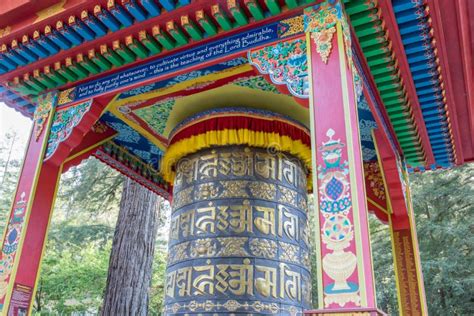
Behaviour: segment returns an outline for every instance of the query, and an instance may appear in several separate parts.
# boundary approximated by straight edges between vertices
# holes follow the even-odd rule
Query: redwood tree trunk
[[[157,226],[157,207],[158,196],[132,180],[125,179],[119,213],[115,231],[109,265],[107,283],[101,315],[107,316],[118,315],[147,315],[148,305],[148,292],[150,287]]]

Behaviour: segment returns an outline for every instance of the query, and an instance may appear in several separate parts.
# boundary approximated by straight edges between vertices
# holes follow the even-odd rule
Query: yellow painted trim
[[[361,170],[362,180],[364,184],[362,187],[365,207],[366,212],[364,212],[365,220],[367,224],[367,229],[368,247],[370,263],[370,271],[372,278],[372,283],[369,285],[372,287],[374,298],[373,296],[374,306],[377,306],[377,290],[375,284],[375,273],[373,256],[371,240],[372,240],[371,235],[369,219],[368,206],[368,202],[369,200],[379,208],[386,212],[385,208],[382,208],[379,204],[372,200],[368,198],[367,193],[367,189],[365,185],[365,174],[363,166],[364,163],[362,151],[359,152],[359,157],[362,164]],[[354,102],[357,109],[358,104],[357,95],[357,91],[355,83],[355,73],[353,72],[358,72],[353,65],[349,64],[349,68],[353,67],[352,68],[351,74],[353,85],[353,91],[355,98]],[[356,108],[355,114],[356,118],[355,121],[357,125],[356,128],[358,136],[357,141],[361,148],[362,149],[361,138],[360,129],[358,125],[359,119],[359,114]],[[349,59],[350,57],[345,54],[344,57]],[[352,64],[352,59],[348,61]],[[344,41],[344,45],[347,43]],[[347,50],[352,48],[346,48]]]
[[[410,230],[412,242],[412,248],[414,252],[413,257],[415,264],[416,271],[418,284],[417,283],[418,289],[422,315],[428,315],[427,310],[426,294],[424,287],[424,281],[422,275],[421,259],[420,255],[417,235],[416,230],[413,207],[412,206],[411,193],[407,175],[405,170],[402,170],[403,177],[407,179],[406,186],[407,206],[409,210],[409,215]]]
[[[398,266],[396,253],[395,246],[394,233],[393,228],[393,224],[391,216],[389,216],[389,224],[391,240],[392,248],[392,255],[394,263],[394,268],[396,284],[397,296],[398,307],[399,311],[399,315],[404,316],[402,310],[403,312],[401,297],[400,286],[401,286],[398,274]]]
[[[120,94],[116,94],[112,99],[104,108],[101,113],[101,116],[106,112],[110,110],[111,106],[112,108],[113,106]]]
[[[106,138],[99,142],[73,155],[66,158],[61,167],[62,168],[64,164],[81,155],[85,153],[90,150],[100,146],[106,142],[114,138],[117,134],[118,133],[116,133],[111,136],[107,138]]]
[[[2,308],[2,315],[7,315],[8,310],[5,310],[5,306],[8,309],[10,303],[13,286],[15,280],[24,243],[26,233],[30,218],[32,205],[33,203],[42,166],[51,128],[53,121],[54,115],[56,111],[56,106],[53,106],[49,115],[47,128],[43,131],[44,137],[42,144],[42,148],[40,154],[36,167],[31,190],[29,196],[26,212],[26,217],[23,223],[22,228],[21,235],[17,251],[15,255],[14,264],[9,280],[5,298],[4,304]],[[34,128],[34,122],[33,124],[33,130]]]
[[[52,202],[49,214],[48,223],[46,229],[44,240],[41,253],[39,260],[39,264],[32,293],[32,298],[29,306],[29,310],[28,315],[32,315],[33,306],[38,284],[40,277],[43,260],[43,258],[48,240],[49,230],[53,213],[54,208],[56,200],[56,198],[60,183],[60,180],[62,173],[64,162],[59,168],[54,191],[52,199]]]
[[[212,130],[180,140],[169,146],[165,154],[162,159],[161,166],[161,172],[164,180],[170,183],[174,183],[175,173],[173,167],[181,158],[205,148],[213,146],[232,145],[246,145],[255,147],[266,148],[270,145],[277,146],[279,151],[291,153],[300,159],[309,169],[311,166],[311,149],[299,140],[294,140],[288,136],[279,134],[275,132],[271,133],[255,131],[247,129],[226,129],[222,130]]]
[[[155,90],[151,92],[124,99],[123,100],[115,101],[118,96],[116,96],[114,100],[110,105],[109,111],[117,117],[128,124],[131,127],[148,140],[162,150],[166,150],[167,144],[158,140],[156,136],[149,132],[137,123],[127,118],[123,113],[119,111],[119,107],[130,103],[142,101],[147,101],[154,98],[165,95],[181,91],[194,85],[201,83],[223,79],[235,75],[252,70],[252,66],[245,64],[219,72],[181,82],[169,87]]]
[[[412,255],[413,259],[415,262],[415,268],[417,280],[417,284],[422,315],[428,315],[427,310],[427,306],[426,297],[422,275],[421,262],[418,245],[418,241],[416,231],[414,219],[413,217],[414,215],[412,206],[411,195],[408,181],[405,182],[406,189],[407,207],[409,222],[409,226],[411,238],[412,248],[414,252]],[[402,285],[399,279],[397,269],[397,260],[395,248],[394,244],[393,231],[393,224],[390,216],[390,230],[392,241],[392,248],[393,258],[395,266],[395,274],[396,280],[397,292],[399,311],[400,315],[404,316],[403,312],[400,288]],[[406,181],[404,180],[407,179],[405,170],[401,170],[402,174],[402,181]]]
[[[318,264],[316,273],[317,277],[318,293],[318,308],[323,310],[324,306],[323,270],[322,267],[321,238],[320,234],[321,230],[320,216],[317,175],[317,154],[316,135],[313,96],[313,78],[311,58],[312,51],[311,50],[311,35],[308,31],[306,34],[307,59],[308,65],[308,78],[310,90],[309,106],[310,118],[310,133],[311,141],[312,165],[313,174],[312,172],[313,184],[313,202],[316,213],[315,217],[316,225],[315,229],[312,230],[316,238],[316,255]]]
[[[375,137],[375,131],[376,130],[372,129],[371,134],[372,134],[372,138],[374,145],[376,153],[378,165],[381,173],[385,191],[387,203],[387,207],[388,209],[387,211],[389,215],[393,213],[393,209],[392,208],[390,195],[387,184],[383,166],[379,151],[378,144]]]
[[[353,206],[359,206],[359,202],[355,171],[355,159],[353,151],[351,150],[354,146],[352,136],[350,113],[350,103],[347,82],[346,62],[341,22],[339,20],[336,25],[337,40],[339,57],[341,86],[342,90],[344,111],[344,115],[348,158],[349,164],[350,179],[352,200],[352,210],[353,214],[356,243],[356,247],[358,266],[359,289],[361,300],[361,306],[367,306],[367,299],[365,273],[365,268],[363,255],[360,225],[360,214],[359,209],[355,210]]]
[[[249,64],[247,63],[239,66],[229,68],[218,72],[184,81],[173,85],[172,86],[160,88],[152,91],[134,96],[116,101],[113,105],[114,108],[133,102],[144,101],[161,96],[172,93],[181,91],[194,85],[222,79],[238,74],[252,70],[254,68]],[[116,97],[118,98],[119,94]]]
[[[390,215],[390,214],[387,209],[386,209],[372,199],[366,196],[367,200],[368,201],[375,206],[384,213],[388,215]]]

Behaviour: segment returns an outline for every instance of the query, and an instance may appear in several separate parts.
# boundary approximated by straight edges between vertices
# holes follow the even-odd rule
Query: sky
[[[4,103],[0,101],[0,141],[2,144],[5,140],[5,135],[9,132],[13,132],[13,131],[17,133],[17,138],[14,144],[13,154],[15,158],[22,158],[23,155],[26,148],[26,144],[31,130],[32,120],[15,111],[15,110],[9,107]],[[4,152],[0,152],[0,155],[4,155]],[[0,147],[0,151],[2,151],[2,147]]]

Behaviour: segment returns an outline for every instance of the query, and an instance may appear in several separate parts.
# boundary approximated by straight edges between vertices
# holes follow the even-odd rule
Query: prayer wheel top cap
[[[309,130],[298,122],[283,115],[267,111],[247,108],[234,108],[215,109],[197,114],[183,121],[171,132],[169,144],[162,161],[161,170],[164,179],[172,185],[175,175],[174,166],[180,159],[188,155],[207,148],[232,145],[245,145],[253,147],[266,148],[272,151],[289,153],[302,160],[308,170],[311,170],[311,144]]]

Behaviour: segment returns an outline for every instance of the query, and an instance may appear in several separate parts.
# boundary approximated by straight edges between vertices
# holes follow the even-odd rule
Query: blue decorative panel
[[[155,170],[159,170],[161,159],[163,155],[162,151],[132,128],[109,112],[107,112],[100,118],[103,122],[119,133],[114,139],[115,143],[127,149],[131,153],[152,166]]]
[[[225,315],[241,313],[259,315],[275,314],[282,315],[296,315],[311,306],[311,278],[309,258],[306,189],[306,174],[299,160],[289,155],[270,153],[265,150],[240,146],[228,146],[203,150],[180,160],[177,165],[170,233],[168,263],[165,286],[165,315],[186,314]]]
[[[368,104],[364,94],[361,94],[357,103],[358,107],[359,130],[360,134],[362,148],[363,162],[370,162],[377,161],[377,158],[374,144],[372,136],[372,130],[377,128],[377,124],[371,112]]]

